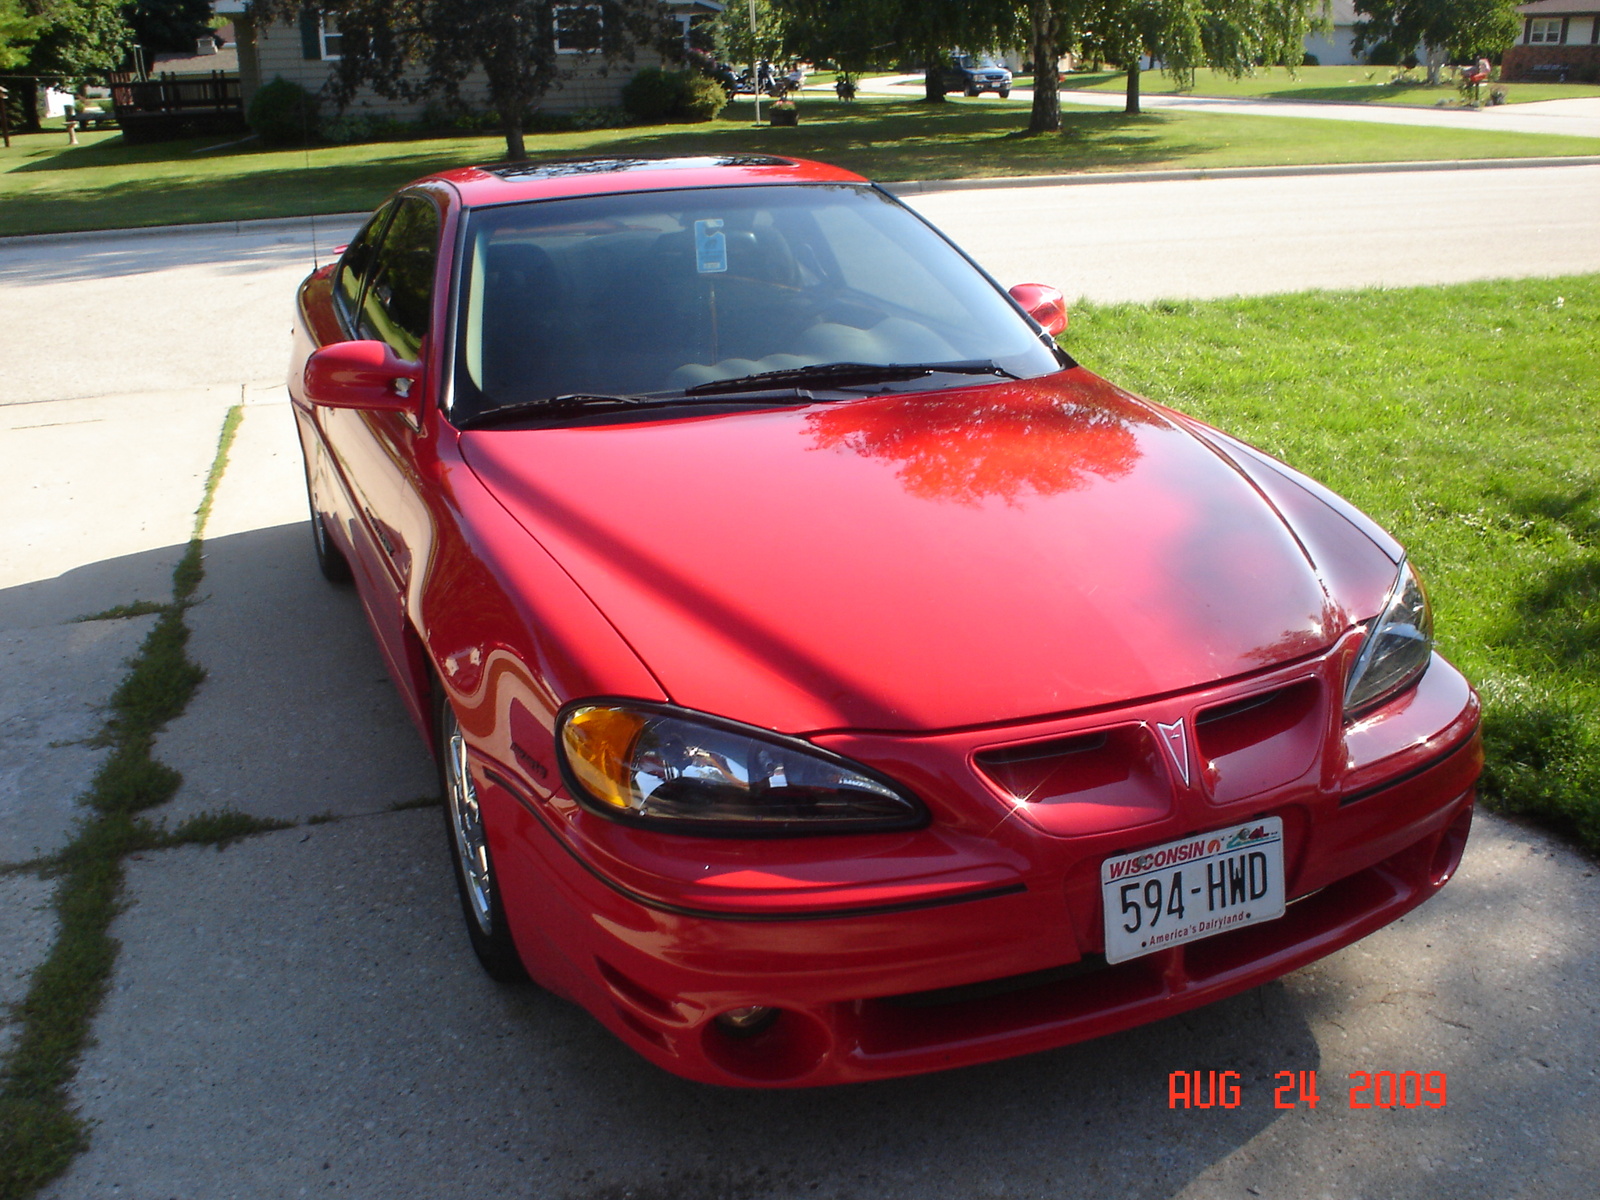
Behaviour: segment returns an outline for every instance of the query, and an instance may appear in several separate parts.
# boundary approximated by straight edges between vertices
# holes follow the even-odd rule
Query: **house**
[[[1325,32],[1308,35],[1304,43],[1305,52],[1317,58],[1320,65],[1328,66],[1357,64],[1365,61],[1364,57],[1356,54],[1353,48],[1356,22],[1360,19],[1355,11],[1354,0],[1333,0],[1329,13],[1331,28]]]
[[[250,11],[249,0],[214,0],[214,13],[232,17],[245,105],[261,85],[279,76],[317,93],[327,84],[341,55],[341,39],[336,16],[305,8],[296,21],[258,22]],[[661,64],[657,52],[641,47],[631,62],[607,63],[602,57],[559,45],[556,50],[570,62],[541,103],[547,111],[562,111],[618,105],[622,87],[639,68]],[[410,120],[422,112],[426,102],[390,99],[363,88],[345,111]],[[686,44],[691,23],[724,10],[717,0],[663,0],[662,8],[680,24]],[[476,70],[462,85],[461,98],[470,107],[489,108],[487,80]]]
[[[1600,82],[1600,0],[1535,0],[1518,6],[1517,12],[1523,17],[1523,27],[1516,43],[1504,52],[1501,68],[1501,78],[1510,81],[1567,81]]]

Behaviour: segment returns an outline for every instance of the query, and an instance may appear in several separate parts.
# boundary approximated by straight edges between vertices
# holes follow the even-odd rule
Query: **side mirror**
[[[1022,283],[1009,288],[1009,293],[1025,310],[1032,317],[1053,337],[1065,331],[1068,325],[1067,305],[1063,293],[1054,287],[1033,283]]]
[[[310,355],[304,370],[304,393],[309,402],[323,407],[417,413],[419,399],[414,393],[420,384],[421,364],[400,359],[386,343],[374,340],[335,342]]]

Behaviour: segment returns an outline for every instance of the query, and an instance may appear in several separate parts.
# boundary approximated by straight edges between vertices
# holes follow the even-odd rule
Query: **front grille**
[[[1324,740],[1325,715],[1321,687],[1316,679],[1304,679],[1285,686],[1204,709],[1197,714],[1195,734],[1200,755],[1207,763],[1213,801],[1222,804],[1247,798],[1298,779],[1313,765]]]
[[[1165,815],[1171,807],[1171,789],[1150,730],[1141,723],[1121,725],[1080,735],[980,751],[974,758],[979,769],[1009,795],[1032,806],[1071,806],[1072,811],[1052,814],[1050,826],[1064,822],[1061,833],[1085,833],[1142,823]]]

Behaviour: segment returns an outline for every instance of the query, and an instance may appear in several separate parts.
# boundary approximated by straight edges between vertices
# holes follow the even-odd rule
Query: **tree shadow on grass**
[[[1389,86],[1376,86],[1372,84],[1355,84],[1343,86],[1286,88],[1238,98],[1290,102],[1383,103],[1400,102],[1400,97],[1422,90],[1434,94],[1440,99],[1454,98],[1457,94],[1454,88],[1442,85],[1430,87],[1420,84]]]
[[[218,144],[219,139],[215,136],[207,138],[191,138],[159,143],[132,144],[119,137],[112,137],[63,148],[11,169],[16,174],[65,171],[146,163],[193,162],[201,151]]]
[[[1150,165],[1183,157],[1203,147],[1174,137],[1174,119],[1166,114],[1129,115],[1099,111],[1064,114],[1061,134],[1026,136],[1026,111],[952,104],[943,109],[906,102],[879,105],[871,117],[838,118],[827,107],[814,115],[812,101],[802,106],[801,124],[793,128],[753,130],[747,127],[698,127],[654,132],[610,145],[617,152],[667,153],[720,153],[753,148],[827,161],[882,181],[1055,173]]]
[[[1021,108],[955,103],[935,107],[912,101],[871,101],[849,105],[807,98],[798,127],[757,127],[729,120],[700,125],[643,127],[614,134],[530,135],[534,160],[580,156],[714,154],[765,152],[824,160],[881,181],[1062,173],[1160,165],[1207,149],[1200,141],[1177,135],[1182,116],[1094,111],[1064,114],[1062,133],[1024,137],[1027,114]],[[20,168],[18,172],[122,167],[102,183],[87,173],[81,186],[11,194],[0,212],[0,235],[104,228],[110,211],[122,227],[364,211],[375,207],[388,193],[425,173],[495,160],[496,141],[457,138],[383,144],[368,158],[332,163],[279,154],[282,165],[218,164],[217,159],[249,160],[267,151],[241,149],[224,155],[196,157],[183,152],[184,143],[118,149],[109,141]],[[129,178],[126,167],[149,162],[152,171]]]
[[[1546,536],[1568,537],[1583,549],[1576,557],[1530,580],[1514,600],[1513,615],[1495,639],[1536,683],[1520,689],[1487,688],[1484,733],[1486,756],[1484,787],[1486,795],[1503,809],[1537,816],[1574,836],[1595,853],[1600,851],[1600,698],[1594,686],[1594,663],[1600,660],[1600,487],[1588,484],[1568,494],[1543,493],[1507,498],[1508,508]]]
[[[1530,581],[1516,600],[1514,622],[1503,632],[1501,641],[1520,655],[1571,670],[1589,670],[1600,657],[1600,485],[1590,484],[1567,494],[1545,493],[1506,498],[1511,511],[1534,526],[1553,526],[1552,535],[1568,538],[1584,549],[1579,556]]]
[[[0,235],[106,228],[108,213],[114,213],[119,228],[181,223],[226,221],[366,211],[376,207],[388,193],[424,174],[466,164],[461,160],[424,152],[365,164],[261,170],[247,174],[182,176],[160,175],[136,179],[119,179],[66,191],[9,196],[0,210]]]

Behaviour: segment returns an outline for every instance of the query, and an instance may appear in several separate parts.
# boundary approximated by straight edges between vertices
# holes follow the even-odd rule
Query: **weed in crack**
[[[264,818],[230,810],[202,812],[186,819],[169,832],[159,826],[152,829],[150,847],[157,849],[193,844],[214,845],[220,850],[247,837],[294,827],[295,822],[270,818]]]
[[[389,811],[397,812],[440,807],[445,803],[442,796],[423,796],[409,800],[393,802],[389,807]]]
[[[97,613],[83,615],[73,619],[75,623],[80,623],[126,619],[165,612],[170,606],[166,604],[150,601],[137,601],[132,603],[115,606]]]

